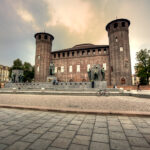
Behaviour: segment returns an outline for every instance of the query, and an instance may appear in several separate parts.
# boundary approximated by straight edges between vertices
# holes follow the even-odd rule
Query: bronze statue
[[[55,68],[54,63],[50,63],[49,72],[50,75],[54,75],[54,72]]]
[[[105,79],[105,72],[103,67],[101,70],[99,63],[98,65],[94,65],[88,72],[89,81],[104,81]]]

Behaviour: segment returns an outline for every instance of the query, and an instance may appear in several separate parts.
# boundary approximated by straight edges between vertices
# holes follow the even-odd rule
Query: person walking
[[[137,91],[139,91],[140,90],[141,92],[140,86],[140,82],[138,82],[137,85]]]

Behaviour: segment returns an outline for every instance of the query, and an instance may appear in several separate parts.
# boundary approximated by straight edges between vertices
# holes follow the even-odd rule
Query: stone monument
[[[22,83],[23,81],[23,70],[15,69],[16,70],[12,70],[11,81],[13,83]]]

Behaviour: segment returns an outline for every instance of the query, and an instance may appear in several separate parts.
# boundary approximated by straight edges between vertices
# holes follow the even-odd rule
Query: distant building
[[[136,74],[133,74],[132,77],[132,85],[137,85],[140,81],[139,82],[139,77],[136,76]]]
[[[43,32],[35,34],[36,44],[35,68],[35,82],[46,82],[49,75],[49,71],[50,63],[54,64],[55,68],[55,75],[59,81],[68,82],[84,82],[89,81],[87,71],[94,65],[98,65],[105,70],[105,78],[108,85],[132,85],[131,64],[130,54],[129,35],[129,31],[130,21],[126,19],[117,19],[108,23],[106,27],[106,31],[108,32],[109,45],[96,45],[88,43],[76,45],[70,48],[54,51],[52,51],[52,42],[54,39],[53,35]]]
[[[8,82],[9,80],[9,67],[7,66],[0,65],[0,82]]]

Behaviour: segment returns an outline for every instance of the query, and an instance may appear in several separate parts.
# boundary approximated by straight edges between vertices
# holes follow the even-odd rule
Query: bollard
[[[14,91],[12,92],[16,92],[17,89],[15,88],[11,89]]]
[[[41,91],[42,93],[45,92],[45,88],[41,88]]]

